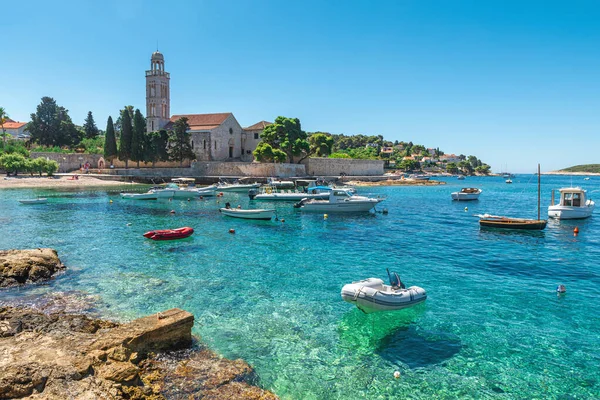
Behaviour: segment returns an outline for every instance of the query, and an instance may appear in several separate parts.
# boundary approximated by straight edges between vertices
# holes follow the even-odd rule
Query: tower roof
[[[152,54],[151,60],[159,60],[164,61],[164,56],[158,50],[153,53]]]

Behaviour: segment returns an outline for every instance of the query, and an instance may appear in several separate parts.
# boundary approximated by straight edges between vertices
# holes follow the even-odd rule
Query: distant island
[[[559,170],[558,172],[571,173],[600,173],[600,164],[589,164],[585,165],[580,165],[574,166]]]

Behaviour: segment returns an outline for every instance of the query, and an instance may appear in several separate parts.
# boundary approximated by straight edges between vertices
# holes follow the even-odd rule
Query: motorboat
[[[430,180],[430,176],[425,174],[413,174],[408,177],[410,179],[422,181],[428,181]]]
[[[579,187],[559,188],[560,198],[558,204],[554,204],[555,193],[553,189],[552,194],[552,199],[551,204],[548,208],[548,217],[559,219],[583,219],[591,216],[595,207],[595,202],[592,200],[587,198],[587,191]]]
[[[459,180],[465,180],[465,176],[463,175],[458,175],[457,178]]]
[[[39,197],[41,198],[29,199],[24,199],[18,201],[22,204],[42,204],[47,203],[47,198],[43,198]]]
[[[129,193],[121,192],[120,194],[121,198],[125,199],[142,200],[156,200],[158,199],[158,195],[155,190],[156,189],[150,189],[148,192],[144,193]]]
[[[320,199],[324,200],[329,198],[329,194],[333,189],[328,186],[316,186],[313,184],[304,189],[306,191],[278,190],[276,187],[270,186],[263,187],[259,189],[249,189],[248,194],[251,200],[276,201],[299,201],[306,198],[309,199]]]
[[[180,228],[161,230],[154,230],[147,232],[143,234],[144,237],[149,238],[153,240],[174,240],[179,239],[186,238],[190,236],[194,233],[194,229],[190,227],[184,227]]]
[[[384,198],[371,198],[363,196],[354,195],[347,190],[337,189],[332,189],[329,194],[329,198],[325,200],[311,199],[304,199],[294,205],[295,208],[299,208],[303,211],[312,212],[322,212],[327,213],[331,212],[335,213],[340,212],[367,212],[374,208],[378,203],[384,200]]]
[[[288,189],[295,188],[295,185],[293,181],[286,181],[274,178],[269,178],[267,182],[269,186],[279,189]]]
[[[479,195],[482,193],[482,190],[477,188],[462,188],[460,191],[451,193],[451,196],[453,200],[463,201],[467,201],[478,200]]]
[[[261,220],[271,220],[275,213],[275,209],[250,209],[230,208],[224,207],[226,208],[220,208],[219,210],[223,215],[236,218],[248,219]]]
[[[507,179],[505,182],[505,183],[510,184],[514,183],[513,182],[511,179]]]
[[[397,274],[393,273],[395,276],[390,278],[390,285],[386,285],[382,279],[376,278],[369,278],[344,285],[341,290],[341,296],[344,301],[354,305],[366,314],[383,311],[393,311],[408,308],[423,302],[428,298],[426,292],[423,288],[416,286],[405,288]]]
[[[221,182],[217,186],[216,190],[222,192],[240,192],[247,193],[249,189],[258,188],[262,185],[260,183],[244,184],[238,182],[234,183],[226,183]]]

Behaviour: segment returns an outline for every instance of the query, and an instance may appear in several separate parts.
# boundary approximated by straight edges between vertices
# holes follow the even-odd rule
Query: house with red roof
[[[15,139],[20,139],[24,140],[29,139],[30,136],[26,130],[27,126],[27,122],[21,122],[15,121],[11,119],[6,119],[3,125],[4,132],[11,135]]]

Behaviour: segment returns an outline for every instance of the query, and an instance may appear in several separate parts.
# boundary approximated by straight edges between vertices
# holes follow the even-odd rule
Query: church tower
[[[151,55],[151,69],[146,71],[146,118],[147,132],[157,131],[164,127],[169,122],[170,116],[170,88],[169,84],[170,78],[170,74],[164,70],[164,57],[158,50]]]

